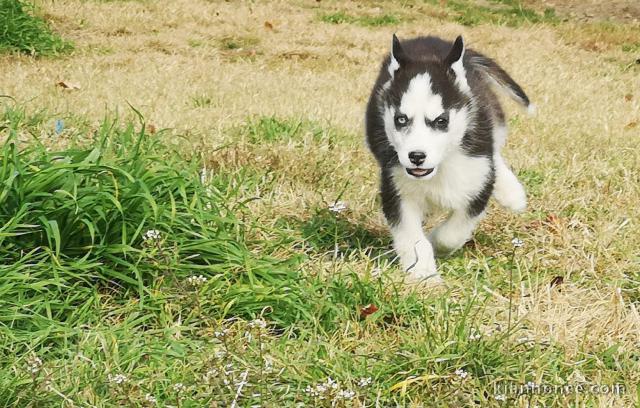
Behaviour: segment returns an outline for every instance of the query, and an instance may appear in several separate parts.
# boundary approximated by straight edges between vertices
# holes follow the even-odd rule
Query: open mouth
[[[418,178],[427,176],[428,175],[432,173],[435,169],[436,168],[430,168],[426,169],[420,168],[406,168],[406,171],[408,174]]]

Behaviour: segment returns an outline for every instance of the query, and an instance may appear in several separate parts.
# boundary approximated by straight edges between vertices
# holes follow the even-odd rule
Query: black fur
[[[387,56],[383,62],[368,103],[366,114],[366,134],[369,147],[381,167],[381,197],[384,214],[391,226],[399,222],[399,198],[391,176],[392,169],[399,165],[399,160],[385,133],[381,107],[385,104],[397,106],[406,90],[411,79],[420,73],[428,72],[431,78],[432,90],[440,95],[445,109],[454,108],[458,109],[466,105],[470,106],[472,114],[470,127],[462,140],[462,147],[469,156],[486,156],[492,164],[490,176],[482,189],[470,202],[467,211],[472,217],[481,214],[492,194],[495,177],[493,166],[493,126],[504,124],[504,115],[497,98],[490,87],[492,78],[498,85],[508,88],[511,94],[525,106],[529,104],[529,99],[519,85],[501,68],[491,59],[475,51],[468,49],[464,52],[463,63],[466,73],[466,78],[472,94],[471,98],[459,90],[455,83],[455,74],[451,68],[451,63],[458,60],[463,50],[463,42],[459,36],[454,43],[435,37],[421,37],[401,42],[393,35],[393,53],[402,68],[395,72],[394,78],[388,90],[382,87],[391,79],[388,69],[392,56]]]
[[[381,170],[380,191],[383,211],[389,225],[394,226],[398,224],[400,220],[400,198],[397,192],[391,176],[391,168],[387,167],[383,167]]]

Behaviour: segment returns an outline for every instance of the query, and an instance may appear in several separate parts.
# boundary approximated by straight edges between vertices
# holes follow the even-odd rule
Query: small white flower
[[[224,366],[224,374],[228,376],[228,375],[233,374],[234,370],[233,368],[233,364],[231,363],[230,363]]]
[[[355,392],[351,390],[340,390],[336,395],[336,399],[350,400],[355,396]]]
[[[267,324],[266,321],[260,318],[258,318],[248,323],[249,327],[254,328],[258,328],[262,329],[266,328]]]
[[[150,243],[154,241],[158,241],[161,239],[161,235],[160,231],[153,229],[145,232],[142,237],[145,242]]]
[[[216,350],[214,354],[214,357],[219,360],[221,360],[225,358],[227,354],[228,353],[224,350]]]
[[[35,374],[39,373],[41,369],[43,364],[42,360],[38,357],[36,356],[32,356],[27,360],[28,370],[31,374]]]
[[[208,382],[212,379],[216,378],[219,374],[219,370],[215,368],[211,368],[213,369],[209,369],[204,375],[204,379],[207,383]]]
[[[227,386],[230,385],[230,381],[229,380],[225,378],[226,379],[223,379],[224,386],[225,385]]]
[[[116,385],[120,385],[125,383],[128,381],[128,377],[126,375],[122,374],[118,374],[114,375],[110,374],[108,376],[108,381]]]
[[[186,390],[186,386],[182,383],[177,383],[173,385],[173,388],[176,393],[180,393],[185,391]]]
[[[474,329],[472,329],[470,334],[469,337],[470,340],[475,341],[479,340],[482,336],[481,333],[478,332]]]
[[[207,171],[206,167],[203,167],[200,173],[200,180],[202,185],[206,184],[207,180]]]
[[[371,377],[363,378],[365,377],[358,379],[358,386],[362,388],[369,386],[372,382],[372,381]]]
[[[156,397],[155,397],[149,393],[148,392],[145,396],[145,401],[152,404],[156,404],[157,402],[157,401]]]
[[[229,333],[229,329],[227,328],[223,329],[219,331],[215,331],[214,333],[214,336],[217,338],[224,338]]]
[[[326,382],[325,383],[326,388],[329,389],[337,389],[339,386],[337,382],[335,381],[330,377],[328,377]]]
[[[273,361],[269,356],[265,356],[264,359],[264,372],[267,373],[271,373],[273,370]]]
[[[305,389],[305,393],[312,397],[316,397],[320,394],[319,393],[315,387],[311,387],[309,384]]]
[[[524,242],[520,239],[516,237],[517,238],[513,238],[511,242],[514,247],[517,248],[522,247],[524,244]]]
[[[329,210],[336,213],[340,213],[344,211],[348,208],[346,203],[342,201],[336,201],[336,202],[328,207]]]
[[[459,378],[464,380],[465,379],[469,376],[468,372],[462,369],[459,369],[455,370],[454,374],[459,377]]]
[[[506,396],[501,394],[498,394],[493,397],[498,401],[506,401]]]
[[[205,284],[208,280],[207,278],[202,275],[197,275],[199,276],[192,276],[188,278],[187,279],[187,283],[192,286],[195,287],[199,287]]]

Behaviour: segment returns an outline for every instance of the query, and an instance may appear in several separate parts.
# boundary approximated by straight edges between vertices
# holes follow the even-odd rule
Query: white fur
[[[509,168],[500,153],[505,143],[508,129],[504,126],[495,126],[493,134],[494,140],[494,163],[496,175],[496,180],[494,186],[493,197],[503,206],[517,212],[525,211],[527,202],[525,190],[517,178]]]
[[[525,190],[517,178],[509,168],[499,153],[494,154],[494,159],[496,174],[496,178],[493,195],[501,205],[515,212],[521,212],[526,209],[527,201]]]
[[[418,202],[413,199],[417,197],[407,197],[401,201],[400,208],[400,220],[398,225],[391,228],[395,250],[399,257],[403,269],[407,271],[413,280],[422,280],[432,278],[439,279],[432,246],[422,230],[423,210]]]
[[[393,176],[394,183],[401,198],[410,197],[415,201],[421,200],[425,209],[427,205],[443,209],[464,210],[469,202],[485,184],[491,170],[490,160],[485,157],[472,157],[465,154],[461,149],[457,148],[449,154],[446,160],[441,163],[435,176],[427,182],[422,179],[414,179],[407,177],[405,170],[400,168],[395,169]]]
[[[382,112],[385,126],[385,131],[390,142],[398,154],[399,162],[406,168],[415,168],[408,155],[413,151],[423,151],[426,155],[426,160],[420,167],[427,168],[437,168],[453,147],[459,146],[468,124],[468,111],[466,107],[459,110],[453,109],[449,111],[449,126],[446,132],[433,129],[426,124],[425,120],[432,121],[444,112],[441,96],[432,92],[430,76],[425,73],[417,76],[411,80],[405,93],[402,97],[398,113],[392,106],[385,106]],[[395,128],[394,119],[396,113],[405,114],[411,121],[410,125],[399,130]],[[424,180],[435,177],[435,173],[420,179]],[[407,174],[404,177],[414,177]]]
[[[400,224],[392,229],[395,248],[403,267],[407,269],[413,279],[420,279],[436,273],[433,247],[450,251],[457,249],[470,239],[472,233],[482,216],[472,217],[467,216],[467,204],[485,184],[491,170],[490,160],[485,157],[469,157],[459,148],[452,151],[440,165],[438,173],[429,181],[412,179],[407,177],[404,169],[398,168],[393,172],[393,180],[400,198],[401,208]],[[425,238],[422,226],[422,218],[425,212],[436,207],[453,211],[449,219],[430,234],[429,239]],[[416,262],[416,254],[418,262],[414,268],[409,267]]]
[[[410,117],[421,116],[429,118],[430,120],[434,119],[444,112],[441,96],[432,92],[431,85],[431,79],[429,73],[424,73],[415,76],[409,83],[406,91],[402,97],[400,107],[400,111]]]
[[[392,53],[391,56],[390,62],[388,66],[388,71],[392,79],[394,76],[395,72],[400,66],[396,58],[395,58]]]
[[[470,217],[466,210],[455,210],[446,221],[433,230],[429,235],[429,239],[433,247],[440,251],[448,252],[452,252],[458,249],[471,239],[473,233],[478,223],[483,218],[484,213],[474,217]]]
[[[455,82],[459,89],[464,93],[471,96],[471,90],[467,82],[465,69],[463,65],[463,60],[465,49],[463,48],[460,58],[451,65],[451,67],[454,72],[456,76]]]

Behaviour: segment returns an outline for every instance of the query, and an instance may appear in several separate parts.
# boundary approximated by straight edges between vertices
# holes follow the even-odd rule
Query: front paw
[[[438,272],[434,257],[432,256],[425,256],[422,258],[419,257],[418,261],[414,264],[406,268],[407,276],[408,274],[407,280],[413,282],[431,281],[436,282],[442,282],[442,278],[440,276]]]
[[[441,280],[437,268],[432,247],[428,240],[423,237],[414,244],[408,242],[396,241],[394,246],[400,259],[400,263],[403,269],[407,274],[407,280],[416,282],[421,281],[434,280]]]
[[[425,285],[430,286],[440,286],[444,284],[444,281],[438,272],[434,270],[418,270],[414,271],[409,271],[405,279],[405,283]]]

